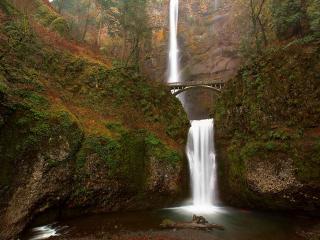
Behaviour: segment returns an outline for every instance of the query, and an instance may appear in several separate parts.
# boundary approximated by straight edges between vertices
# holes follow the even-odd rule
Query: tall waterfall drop
[[[217,200],[216,181],[216,163],[214,147],[214,119],[206,119],[204,120],[197,120],[191,121],[191,127],[188,134],[187,153],[189,164],[191,176],[192,191],[193,199],[193,205],[194,209],[201,209],[205,210],[212,207]]]
[[[179,0],[170,0],[170,40],[169,45],[170,43],[169,56],[169,76],[168,81],[169,83],[178,82],[180,81],[179,73],[179,69],[178,54],[179,53],[177,36],[178,30],[178,26],[179,6]]]

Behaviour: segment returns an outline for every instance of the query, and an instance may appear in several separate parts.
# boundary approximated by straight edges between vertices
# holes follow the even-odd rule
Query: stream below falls
[[[160,228],[160,223],[165,219],[171,219],[175,221],[191,221],[193,213],[184,208],[177,207],[152,211],[132,212],[127,212],[80,217],[57,221],[47,225],[36,225],[27,230],[21,240],[33,240],[46,239],[51,236],[55,236],[49,239],[149,239],[141,236],[158,236],[150,239],[187,239],[204,240],[206,239],[219,240],[298,240],[303,239],[297,233],[313,222],[311,220],[301,216],[291,216],[272,213],[266,213],[226,207],[216,207],[216,211],[206,214],[202,214],[208,221],[225,226],[225,230],[200,231],[192,230],[164,230]]]

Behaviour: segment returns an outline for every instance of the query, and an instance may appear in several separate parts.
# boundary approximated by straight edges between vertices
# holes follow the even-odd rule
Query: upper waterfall
[[[178,30],[178,26],[179,6],[179,0],[170,0],[170,36],[169,43],[170,47],[169,52],[169,74],[168,81],[169,83],[178,82],[180,81],[179,70],[179,52],[177,36]]]

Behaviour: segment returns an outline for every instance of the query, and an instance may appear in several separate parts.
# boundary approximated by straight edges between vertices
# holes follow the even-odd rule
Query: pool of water
[[[222,225],[226,230],[213,230],[208,233],[215,239],[228,240],[290,240],[298,240],[302,239],[297,233],[298,229],[309,224],[311,220],[307,218],[298,216],[273,213],[259,212],[227,207],[215,207],[210,209],[207,214],[199,212],[195,209],[188,207],[178,207],[151,211],[131,212],[116,213],[88,216],[62,220],[52,223],[46,225],[34,226],[27,230],[21,240],[33,240],[46,239],[51,236],[54,239],[65,238],[63,239],[74,238],[82,238],[89,235],[102,236],[107,233],[114,234],[121,232],[144,232],[161,231],[160,224],[165,219],[170,219],[177,222],[184,221],[191,221],[193,213],[203,216],[211,223]]]

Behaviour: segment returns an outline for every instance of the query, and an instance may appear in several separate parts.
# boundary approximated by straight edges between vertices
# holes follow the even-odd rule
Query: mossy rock
[[[107,170],[105,171],[104,175],[106,179],[113,179],[127,184],[131,189],[140,190],[144,189],[148,175],[149,160],[153,158],[161,164],[165,166],[175,166],[179,164],[182,164],[183,158],[177,151],[169,148],[158,139],[155,135],[144,130],[127,132],[129,131],[125,131],[117,125],[116,134],[112,134],[113,137],[107,136],[87,136],[84,141],[80,150],[77,155],[77,160],[76,162],[79,175],[84,176],[91,173],[87,169],[87,162],[92,160],[92,158],[97,159],[94,161],[99,161],[104,164]]]
[[[67,50],[56,49],[54,45],[49,44],[33,30],[27,19],[18,15],[0,23],[0,35],[9,41],[0,41],[1,47],[7,52],[0,60],[0,193],[1,203],[8,204],[17,194],[13,194],[29,183],[35,181],[32,201],[26,201],[26,205],[21,206],[22,211],[28,217],[21,220],[21,229],[39,211],[61,203],[67,208],[73,208],[72,199],[78,207],[92,206],[89,210],[108,211],[120,210],[116,206],[134,209],[139,205],[141,209],[158,205],[155,201],[160,195],[167,200],[169,195],[175,198],[180,192],[182,173],[182,166],[185,162],[183,151],[189,123],[181,105],[165,86],[144,78],[134,70],[129,68],[114,68],[107,62],[72,54]],[[68,30],[62,18],[40,0],[32,0],[36,7],[33,20],[37,21],[47,27],[64,33]],[[57,191],[51,192],[49,187],[44,192],[41,184],[52,186],[61,173],[65,185],[56,185]],[[3,185],[9,191],[6,198],[2,193]],[[40,185],[33,178],[34,174],[41,177]]]
[[[75,153],[82,139],[82,132],[77,121],[70,113],[63,111],[41,111],[32,109],[28,109],[24,106],[15,106],[16,110],[12,110],[14,112],[2,127],[2,130],[0,136],[0,161],[2,166],[0,181],[1,183],[10,185],[12,180],[13,174],[16,170],[16,164],[20,161],[24,161],[31,166],[40,154],[49,161],[48,164],[55,165],[56,159],[53,159],[46,153],[50,153],[49,149],[55,150],[63,140],[68,147],[67,148],[70,156]]]
[[[297,142],[294,146],[293,151],[294,155],[294,162],[296,169],[296,175],[299,180],[303,183],[309,183],[320,184],[320,139],[316,139],[316,140],[306,143],[301,142]]]

